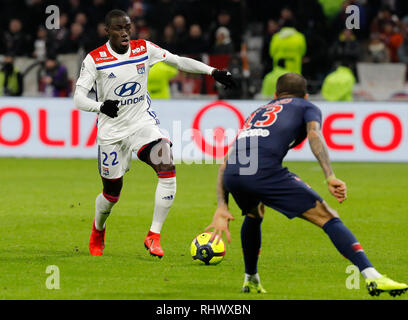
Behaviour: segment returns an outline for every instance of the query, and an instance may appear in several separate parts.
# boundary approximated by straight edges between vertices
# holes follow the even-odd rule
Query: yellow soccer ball
[[[199,234],[197,237],[195,237],[191,244],[191,254],[193,261],[200,264],[213,265],[220,263],[223,259],[225,255],[225,243],[221,238],[217,245],[218,236],[216,236],[212,243],[209,241],[211,237],[211,233],[207,232]]]

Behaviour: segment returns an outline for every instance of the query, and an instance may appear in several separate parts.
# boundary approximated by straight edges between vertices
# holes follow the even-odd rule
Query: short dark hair
[[[128,16],[127,13],[122,10],[116,9],[115,9],[108,12],[105,17],[105,24],[108,28],[109,27],[111,23],[111,19],[115,17],[119,17]]]
[[[279,77],[276,86],[276,93],[277,97],[285,95],[289,95],[303,98],[307,93],[307,82],[305,78],[301,75],[296,73],[288,73]]]

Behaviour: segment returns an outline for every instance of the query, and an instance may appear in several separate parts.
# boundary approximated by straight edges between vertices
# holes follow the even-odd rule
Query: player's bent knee
[[[102,194],[106,200],[107,200],[113,204],[117,203],[118,202],[120,197],[120,193],[116,195],[112,195],[104,191],[103,189]]]
[[[302,218],[303,218],[311,222],[320,227],[321,227],[325,224],[330,220],[334,218],[338,218],[339,216],[337,212],[328,205],[325,201],[321,202],[320,201],[316,201],[316,207],[313,208],[309,210],[302,214]]]
[[[107,179],[102,177],[103,187],[103,194],[105,198],[110,197],[112,200],[117,198],[116,203],[119,199],[119,198],[123,184],[123,179],[122,177],[118,179]]]
[[[167,177],[165,178],[175,177],[176,173],[176,168],[173,162],[173,158],[171,150],[169,145],[166,141],[162,141],[155,145],[150,155],[151,165],[156,172],[159,178]],[[154,161],[155,156],[157,159]],[[159,151],[156,150],[161,150]]]
[[[259,203],[259,205],[258,205],[249,211],[249,213],[247,213],[247,217],[248,216],[255,219],[263,219],[265,210],[264,207],[263,203]]]
[[[263,219],[265,211],[265,207],[263,203],[261,202],[258,206],[258,213],[260,217],[261,218]]]
[[[159,142],[153,146],[149,154],[149,161],[153,166],[168,165],[173,165],[173,158],[169,143],[166,141],[161,141]]]
[[[324,213],[329,219],[329,220],[333,218],[338,218],[339,216],[336,210],[332,209],[324,200],[323,202],[319,202],[324,208]]]

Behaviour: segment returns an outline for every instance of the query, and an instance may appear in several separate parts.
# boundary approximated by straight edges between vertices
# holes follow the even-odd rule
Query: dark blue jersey
[[[261,169],[280,168],[284,157],[290,149],[298,145],[305,139],[307,134],[306,129],[307,122],[316,121],[321,124],[322,118],[320,109],[310,102],[302,98],[286,98],[276,99],[254,111],[247,119],[234,144],[234,149],[227,162],[226,174],[237,174],[239,169],[243,167],[249,167],[251,161],[257,161],[257,167]]]

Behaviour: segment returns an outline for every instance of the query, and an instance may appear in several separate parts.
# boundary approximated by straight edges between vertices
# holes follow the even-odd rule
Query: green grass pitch
[[[262,295],[251,295],[240,293],[243,277],[243,262],[240,243],[240,228],[243,218],[235,204],[230,207],[236,219],[230,225],[232,241],[228,244],[224,261],[216,266],[193,265],[189,252],[190,243],[210,222],[216,206],[215,187],[218,165],[177,165],[178,189],[176,199],[162,231],[165,256],[161,261],[149,256],[142,243],[151,223],[155,188],[157,179],[152,169],[140,162],[133,162],[131,170],[126,176],[121,198],[107,222],[106,246],[103,257],[91,257],[88,251],[88,241],[94,213],[94,199],[101,189],[96,160],[18,159],[1,158],[0,163],[1,168],[0,249],[0,299],[201,299],[389,299],[407,299],[408,295],[392,298],[387,293],[375,298],[369,296],[360,277],[360,289],[347,289],[345,284],[348,276],[346,269],[350,263],[337,252],[323,231],[301,219],[290,220],[271,209],[267,209],[262,228],[263,238],[259,269],[263,285],[269,293]],[[407,231],[408,227],[407,192],[408,164],[376,163],[333,163],[335,173],[348,184],[348,200],[340,205],[328,194],[319,165],[313,162],[291,162],[285,164],[314,188],[337,211],[344,222],[354,233],[377,269],[397,281],[408,282]],[[46,289],[46,268],[50,265],[58,266],[60,273],[60,290]]]

